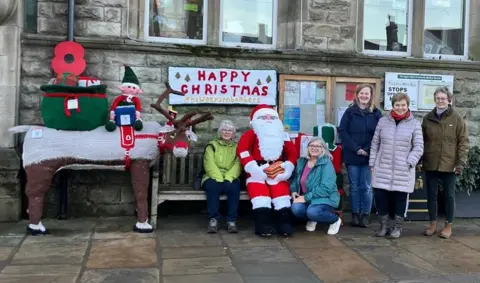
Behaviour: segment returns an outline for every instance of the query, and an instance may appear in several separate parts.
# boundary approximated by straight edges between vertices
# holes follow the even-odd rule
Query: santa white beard
[[[278,120],[271,120],[268,122],[261,120],[256,120],[252,121],[252,127],[259,141],[259,147],[262,157],[267,161],[274,161],[278,159],[281,155],[283,150],[285,136],[284,131],[283,124],[281,120],[277,119]]]

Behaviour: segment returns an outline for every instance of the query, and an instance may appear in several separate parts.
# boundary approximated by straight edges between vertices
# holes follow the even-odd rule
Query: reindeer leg
[[[29,221],[28,232],[32,235],[42,235],[47,233],[46,228],[42,225],[41,220],[43,213],[44,197],[50,188],[51,182],[56,171],[52,168],[41,163],[28,166],[25,169],[27,177],[26,192],[28,199],[28,207]]]
[[[148,222],[148,192],[150,168],[149,167],[149,161],[145,160],[136,160],[132,162],[130,169],[132,184],[136,200],[136,204],[138,221],[134,227],[134,232],[145,233],[149,233],[153,232],[153,228]]]

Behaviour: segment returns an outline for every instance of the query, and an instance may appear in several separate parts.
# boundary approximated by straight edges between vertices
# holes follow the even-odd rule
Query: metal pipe
[[[74,28],[75,24],[74,20],[75,0],[68,0],[68,11],[67,18],[67,40],[69,41],[73,41],[74,35]]]

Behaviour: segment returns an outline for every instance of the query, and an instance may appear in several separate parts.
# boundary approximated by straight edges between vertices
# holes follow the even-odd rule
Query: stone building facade
[[[275,70],[280,74],[384,78],[385,72],[444,74],[455,75],[454,105],[467,119],[472,146],[477,144],[480,130],[480,110],[476,109],[480,102],[480,61],[480,30],[480,0],[470,0],[469,29],[469,57],[463,61],[433,60],[423,58],[423,30],[412,30],[412,53],[410,57],[369,56],[362,54],[361,25],[364,0],[278,0],[277,48],[270,50],[250,50],[219,46],[219,9],[208,8],[209,27],[206,45],[195,46],[178,44],[151,43],[143,40],[145,0],[75,0],[75,40],[85,46],[86,74],[102,79],[108,86],[110,101],[119,93],[118,87],[123,76],[122,65],[127,64],[133,68],[141,82],[145,92],[141,97],[144,119],[164,122],[164,117],[148,106],[163,90],[168,77],[168,67],[201,67]],[[38,87],[46,83],[53,75],[50,63],[53,57],[53,48],[57,43],[66,39],[67,25],[67,0],[42,0],[25,2],[36,3],[34,7],[23,7],[22,1],[11,0],[0,0],[0,110],[0,220],[18,220],[23,200],[20,173],[21,160],[17,152],[21,145],[21,138],[18,142],[7,132],[7,128],[17,124],[28,125],[43,124],[39,109],[42,93]],[[102,215],[126,215],[134,213],[134,198],[127,174],[112,172],[76,172],[71,182],[69,197],[71,216]],[[211,111],[215,119],[196,127],[200,147],[215,135],[220,121],[227,118],[233,119],[241,131],[247,129],[251,106],[183,106],[174,108],[181,114],[193,108],[203,111]],[[53,216],[56,211],[56,196],[52,188],[47,201],[46,216]],[[418,25],[418,14],[425,10],[425,0],[414,0],[414,23]],[[209,7],[219,7],[220,0],[208,0]],[[24,27],[23,23],[29,23],[24,14],[35,26]],[[3,7],[10,9],[5,13]]]

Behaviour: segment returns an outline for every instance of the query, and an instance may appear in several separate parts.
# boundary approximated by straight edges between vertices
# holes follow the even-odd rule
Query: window
[[[363,23],[363,47],[364,53],[409,56],[411,52],[411,26],[412,18],[411,13],[413,1],[405,0],[365,0]]]
[[[145,0],[145,6],[149,8],[145,12],[145,34],[148,41],[184,44],[206,44],[207,32],[207,4],[208,0]]]
[[[269,48],[275,48],[277,33],[277,0],[221,0],[220,7],[220,33],[219,37],[221,46],[236,47]]]
[[[424,52],[426,58],[445,59],[466,58],[468,53],[468,34],[467,30],[468,24],[468,12],[469,0],[426,0],[425,7],[424,38]]]

